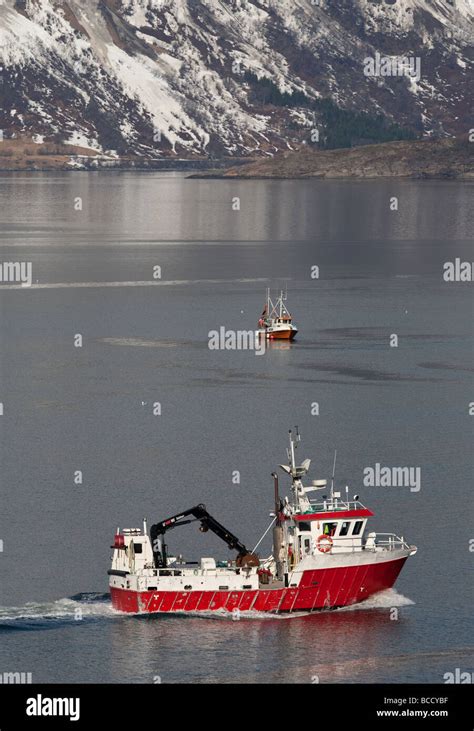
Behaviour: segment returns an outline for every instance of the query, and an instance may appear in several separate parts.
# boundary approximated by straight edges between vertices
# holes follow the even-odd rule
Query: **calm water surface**
[[[3,174],[0,178],[1,261],[31,261],[33,286],[0,291],[1,460],[0,671],[31,672],[36,682],[244,682],[442,682],[445,672],[472,670],[472,441],[473,304],[471,284],[443,282],[443,263],[457,257],[472,262],[472,185],[436,182],[227,181],[189,180],[180,174],[78,173],[70,174]],[[115,614],[106,593],[111,539],[116,526],[139,525],[144,515],[152,522],[201,502],[246,543],[254,546],[268,525],[272,499],[271,471],[284,460],[288,428],[298,423],[303,436],[299,457],[312,457],[311,479],[330,477],[334,447],[338,449],[337,480],[376,512],[371,529],[401,534],[420,549],[404,569],[394,589],[351,609],[294,618],[195,616],[132,617]],[[267,286],[288,288],[288,303],[300,331],[294,344],[271,347],[261,358],[248,351],[210,351],[207,332],[217,328],[255,329]],[[376,464],[421,467],[421,489],[363,487],[363,469]],[[230,556],[223,543],[190,527],[170,536],[169,545],[192,561],[202,555]],[[399,211],[389,210],[392,196],[398,197]],[[76,334],[83,335],[83,348],[73,347]],[[389,347],[391,334],[398,334],[398,348]],[[83,484],[75,484],[74,471],[82,470]],[[154,402],[161,402],[161,416],[153,416]],[[311,279],[312,266],[319,266],[320,279]],[[154,267],[161,267],[161,280],[153,280]],[[240,197],[240,211],[233,211],[233,198]],[[234,470],[240,472],[240,485],[231,481]],[[319,403],[319,416],[310,415],[314,402]],[[270,551],[270,538],[263,543],[262,555]]]

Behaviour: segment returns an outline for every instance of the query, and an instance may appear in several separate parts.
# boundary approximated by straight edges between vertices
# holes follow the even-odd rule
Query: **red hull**
[[[308,611],[341,607],[357,603],[378,592],[392,587],[405,563],[405,558],[377,564],[305,571],[298,587],[268,590],[206,592],[194,591],[153,591],[139,592],[111,587],[112,604],[115,609],[126,612],[173,612],[226,610],[231,612],[237,609],[241,611],[282,612]]]
[[[297,331],[293,330],[289,330],[287,331],[278,331],[273,333],[269,333],[268,335],[269,339],[273,339],[271,340],[277,339],[290,340],[294,339],[295,335],[296,335]]]

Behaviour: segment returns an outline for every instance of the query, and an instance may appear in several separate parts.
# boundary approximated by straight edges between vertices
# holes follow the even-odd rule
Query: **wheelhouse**
[[[346,503],[331,504],[327,503],[321,504],[322,509],[312,508],[310,512],[297,514],[293,516],[294,527],[288,529],[301,559],[306,555],[314,555],[316,551],[326,547],[322,552],[332,551],[332,553],[364,550],[364,537],[368,518],[374,514],[359,502],[350,504]]]

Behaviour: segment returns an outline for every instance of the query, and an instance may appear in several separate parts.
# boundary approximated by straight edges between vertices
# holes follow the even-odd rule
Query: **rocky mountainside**
[[[471,125],[467,87],[472,65],[468,50],[472,46],[473,0],[243,0],[0,0],[0,127],[4,140],[33,139],[38,144],[65,144],[135,158],[252,156],[269,155],[306,144],[327,148],[431,135],[464,138]],[[367,59],[377,59],[377,55],[395,60],[411,57],[420,61],[420,75],[365,75]]]

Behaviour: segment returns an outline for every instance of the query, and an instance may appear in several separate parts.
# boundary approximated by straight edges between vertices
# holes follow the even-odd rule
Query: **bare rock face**
[[[470,126],[467,84],[471,68],[469,28],[474,26],[471,0],[203,0],[1,0],[0,5],[0,127],[4,139],[29,139],[36,134],[41,141],[148,159],[172,157],[268,156],[306,144],[319,149],[422,136],[466,138]]]

